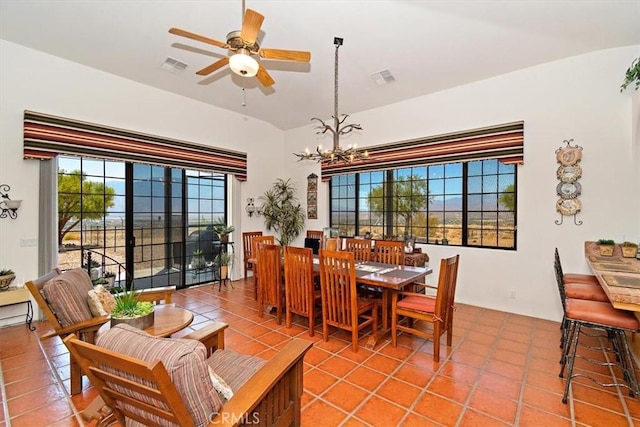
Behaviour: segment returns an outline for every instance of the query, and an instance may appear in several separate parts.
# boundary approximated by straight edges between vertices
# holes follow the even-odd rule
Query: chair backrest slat
[[[374,246],[374,259],[376,262],[400,265],[404,265],[404,259],[405,255],[403,242],[399,241],[394,241],[376,240]]]
[[[354,259],[360,261],[370,261],[371,259],[372,241],[369,239],[363,239],[347,238],[345,244],[345,251],[352,252],[354,255]]]
[[[286,246],[284,250],[285,280],[285,293],[287,304],[287,308],[300,315],[308,316],[311,310],[314,300],[313,259],[313,253],[311,249]]]
[[[247,259],[252,258],[252,238],[257,237],[264,235],[262,231],[256,231],[252,232],[242,232],[243,251],[244,255],[243,254],[243,259]]]

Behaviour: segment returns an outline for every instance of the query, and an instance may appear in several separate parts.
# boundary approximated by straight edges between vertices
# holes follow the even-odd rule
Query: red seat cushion
[[[566,298],[580,299],[604,302],[610,302],[604,290],[599,284],[597,285],[582,283],[567,283],[564,285]]]
[[[429,313],[435,313],[435,298],[426,297],[420,296],[406,296],[406,297],[398,301],[397,306],[400,308]]]
[[[578,320],[595,323],[606,326],[636,331],[640,328],[640,323],[633,312],[614,308],[611,303],[577,299],[566,299],[566,315],[569,320]]]
[[[569,273],[563,275],[563,283],[571,283],[575,282],[580,283],[588,283],[595,284],[599,285],[599,282],[596,276],[592,275],[580,274]]]

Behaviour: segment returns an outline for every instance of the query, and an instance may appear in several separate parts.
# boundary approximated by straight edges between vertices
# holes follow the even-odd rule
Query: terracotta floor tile
[[[479,412],[492,418],[496,418],[506,423],[510,424],[514,423],[518,406],[517,401],[511,400],[500,396],[488,391],[479,388],[474,391],[468,404],[470,408],[472,408]]]
[[[624,413],[622,402],[618,393],[614,393],[615,389],[602,387],[591,384],[588,386],[572,382],[571,385],[571,391],[574,400],[578,400],[591,405],[603,407],[616,412]]]
[[[409,413],[404,420],[400,426],[403,427],[439,427],[443,425],[435,422],[415,413]]]
[[[449,426],[455,425],[463,409],[463,406],[457,403],[427,391],[420,399],[414,408],[415,412],[424,416],[429,419],[443,424]]]
[[[47,402],[47,404],[27,412],[14,416],[12,414],[10,421],[12,426],[18,427],[25,426],[42,426],[51,424],[58,421],[67,420],[73,416],[73,411],[70,406],[69,402],[65,399],[58,399],[60,400],[50,401],[41,400],[42,403]],[[11,414],[11,409],[9,411]]]
[[[471,391],[471,386],[462,382],[457,382],[447,377],[442,376],[438,376],[430,383],[427,389],[432,393],[463,403],[467,400]]]
[[[322,394],[335,383],[338,381],[336,378],[318,369],[314,369],[309,371],[305,374],[304,381],[304,388],[308,391],[318,396]]]
[[[601,407],[587,404],[579,401],[573,400],[576,421],[589,425],[613,427],[622,426],[629,426],[629,419],[624,415],[610,411]]]
[[[393,378],[394,377],[414,385],[420,388],[425,387],[428,382],[429,382],[433,375],[431,371],[426,371],[416,366],[406,363],[405,363],[393,374]]]
[[[487,371],[516,381],[523,381],[524,371],[523,367],[518,366],[505,362],[498,360],[493,359],[488,362],[486,369]]]
[[[345,381],[340,381],[322,395],[322,399],[327,401],[347,412],[350,413],[370,394],[366,391]]]
[[[527,353],[523,354],[512,351],[501,349],[497,349],[493,354],[491,358],[493,360],[505,362],[514,365],[518,367],[524,367],[527,362],[528,358]]]
[[[334,427],[339,425],[347,416],[347,414],[321,400],[316,400],[309,405],[302,414],[301,419],[301,423],[303,426]]]
[[[320,349],[314,345],[305,355],[304,362],[315,366],[325,362],[327,360],[333,356],[332,354],[324,350]]]
[[[406,409],[400,407],[376,396],[373,396],[364,403],[357,411],[355,415],[359,418],[372,425],[377,426],[394,426],[399,424],[406,412]]]
[[[343,358],[339,356],[335,356],[328,359],[322,363],[317,366],[319,369],[338,377],[343,377],[357,367],[357,364],[354,362]]]
[[[487,372],[486,372],[481,374],[478,380],[478,387],[492,392],[499,396],[516,401],[520,396],[522,384],[521,383],[512,381],[505,377]]]
[[[443,366],[439,373],[448,377],[452,378],[453,380],[465,383],[471,385],[475,384],[480,374],[480,370],[476,368],[460,363],[449,360]]]
[[[367,360],[366,364],[368,368],[374,369],[388,375],[398,368],[398,367],[402,362],[396,359],[385,356],[384,355],[376,354]]]
[[[405,408],[410,408],[416,399],[422,391],[422,389],[392,378],[390,378],[383,383],[381,387],[377,390],[376,394],[389,400],[392,402]]]
[[[503,422],[484,413],[478,412],[470,408],[465,411],[461,421],[458,425],[460,427],[503,427],[512,425],[512,424]]]
[[[572,425],[571,420],[566,418],[524,405],[523,405],[520,412],[519,419],[519,425],[526,426],[571,427]],[[587,424],[591,426],[595,424]]]
[[[562,394],[554,393],[538,387],[529,386],[525,388],[523,395],[523,402],[529,406],[562,416],[567,418],[571,418],[570,406],[562,403]]]
[[[385,380],[386,376],[378,372],[365,367],[360,366],[346,376],[345,380],[350,382],[363,388],[367,390],[373,390]]]

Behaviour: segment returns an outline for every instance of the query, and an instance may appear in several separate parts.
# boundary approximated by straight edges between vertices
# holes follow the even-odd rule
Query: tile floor
[[[388,339],[372,350],[361,347],[355,354],[345,333],[334,331],[327,343],[322,340],[320,328],[312,339],[307,334],[304,320],[299,318],[291,329],[276,324],[273,316],[258,317],[251,280],[233,282],[234,288],[218,291],[218,286],[202,286],[176,292],[174,302],[196,313],[191,329],[197,329],[214,319],[230,323],[226,336],[227,347],[268,358],[293,337],[308,338],[316,343],[305,358],[305,368],[302,419],[304,426],[558,426],[625,426],[640,425],[640,400],[632,398],[623,390],[599,387],[584,379],[574,380],[571,400],[566,406],[560,402],[565,381],[557,377],[559,369],[559,323],[459,304],[454,320],[454,345],[450,348],[443,347],[440,364],[432,361],[432,342],[401,335],[398,348],[393,348]],[[0,328],[0,426],[74,426],[84,424],[79,412],[96,396],[94,391],[86,381],[84,393],[70,398],[68,394],[68,353],[59,338],[40,343],[37,337],[49,328],[46,323],[36,323],[37,331],[32,333],[23,325]],[[611,380],[609,369],[578,362],[581,369],[590,369],[592,375]],[[604,354],[591,354],[602,359]]]

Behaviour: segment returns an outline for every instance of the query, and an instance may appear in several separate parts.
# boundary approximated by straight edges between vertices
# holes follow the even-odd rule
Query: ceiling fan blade
[[[273,79],[266,70],[262,64],[259,64],[259,68],[256,76],[260,82],[264,87],[268,87],[272,86],[275,82]]]
[[[226,65],[230,62],[228,57],[225,57],[208,66],[202,69],[195,73],[198,75],[206,76]]]
[[[251,9],[247,9],[244,16],[240,37],[249,44],[254,44],[259,34],[261,26],[264,20],[264,16],[257,12]]]
[[[230,47],[226,43],[213,39],[206,37],[184,30],[177,28],[172,28],[168,31],[172,34],[184,37],[205,43],[216,46],[222,48],[226,48]]]
[[[306,51],[301,51],[278,49],[259,49],[259,56],[266,59],[286,60],[291,61],[305,62],[309,62],[311,56],[310,52]]]

